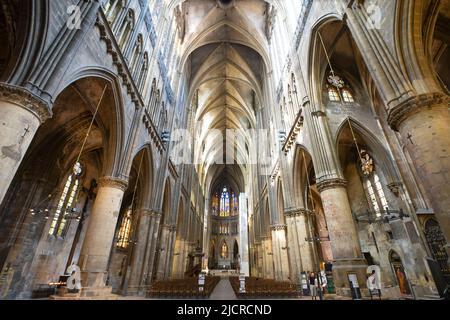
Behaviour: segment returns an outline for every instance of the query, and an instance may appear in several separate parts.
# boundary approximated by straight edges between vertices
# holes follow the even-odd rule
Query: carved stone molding
[[[387,186],[392,193],[397,197],[399,196],[401,188],[402,188],[403,184],[400,182],[393,182],[387,185]]]
[[[0,100],[7,101],[25,108],[34,114],[40,120],[41,124],[45,122],[48,119],[52,117],[52,112],[50,106],[44,100],[30,92],[27,89],[20,87],[1,82],[0,85]]]
[[[286,155],[289,152],[296,141],[299,134],[300,133],[303,126],[304,119],[303,114],[303,109],[300,109],[297,115],[296,119],[294,123],[283,147],[283,149]]]
[[[101,189],[101,187],[106,187],[119,189],[121,189],[124,193],[128,186],[128,181],[113,177],[107,176],[99,179],[98,185]]]
[[[180,7],[180,5],[175,8],[175,19],[178,33],[181,43],[183,43],[185,35],[186,26],[185,19],[182,4]]]
[[[150,216],[156,219],[160,219],[162,217],[162,213],[154,210],[152,210],[150,214]]]
[[[297,209],[293,209],[286,211],[285,212],[285,216],[288,217],[294,217],[304,215],[308,215],[312,213],[313,212],[309,210],[304,208],[295,208]]]
[[[311,115],[315,117],[325,117],[326,115],[326,113],[324,111],[319,110],[311,112]]]
[[[271,230],[276,231],[281,230],[285,230],[287,229],[287,225],[285,224],[275,224],[270,226]]]
[[[174,225],[168,224],[164,224],[163,223],[162,228],[167,230],[171,232],[176,230],[176,226]]]
[[[393,130],[397,130],[401,123],[405,120],[411,115],[418,112],[423,109],[429,107],[450,102],[450,97],[449,97],[442,93],[437,92],[433,93],[419,95],[409,98],[401,103],[392,108],[388,112],[388,117],[387,121]]]
[[[275,22],[277,12],[276,8],[272,5],[268,3],[266,5],[266,10],[265,14],[266,16],[265,27],[265,31],[266,37],[269,43],[271,43],[271,39],[272,39]]]
[[[143,216],[151,216],[152,210],[148,208],[142,208],[138,210],[141,214]]]
[[[347,183],[348,182],[344,179],[340,178],[332,178],[334,179],[329,179],[321,181],[317,183],[317,187],[319,192],[322,192],[328,189],[339,188],[346,187]]]

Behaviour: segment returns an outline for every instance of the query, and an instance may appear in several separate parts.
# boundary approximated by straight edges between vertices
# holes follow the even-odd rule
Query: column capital
[[[389,109],[387,121],[393,130],[397,130],[401,123],[405,120],[411,115],[415,113],[419,112],[424,108],[430,107],[434,105],[444,104],[450,102],[450,97],[440,92],[433,93],[428,93],[412,96],[398,104]]]
[[[153,217],[157,219],[161,218],[162,214],[162,213],[155,210],[150,210],[148,214],[152,217]]]
[[[322,192],[328,189],[339,188],[345,188],[347,184],[347,182],[345,179],[341,178],[331,178],[333,179],[328,179],[321,181],[317,183],[317,187],[319,192]]]
[[[304,215],[308,215],[313,213],[312,211],[304,208],[292,208],[294,209],[290,209],[286,211],[285,212],[285,216],[288,217],[294,217]]]
[[[275,225],[271,225],[270,227],[272,231],[285,230],[287,229],[287,225],[285,224],[273,224]]]
[[[98,183],[99,187],[107,187],[119,189],[125,192],[128,186],[128,181],[118,178],[109,176],[105,176],[105,177],[100,178]]]
[[[152,211],[151,209],[147,208],[141,208],[137,210],[141,215],[146,216],[150,216]]]
[[[25,88],[1,82],[0,81],[0,100],[7,101],[11,103],[15,104],[26,109],[35,115],[39,120],[41,124],[47,120],[52,117],[52,112],[50,107],[48,103]]]
[[[172,232],[177,230],[176,225],[170,224],[163,224],[162,227],[163,229],[167,229],[167,230]]]

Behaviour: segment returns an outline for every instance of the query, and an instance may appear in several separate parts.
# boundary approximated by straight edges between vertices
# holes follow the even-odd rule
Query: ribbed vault
[[[267,2],[260,0],[243,1],[239,0],[232,1],[228,7],[214,0],[202,1],[190,0],[182,3],[182,9],[185,19],[184,23],[185,35],[183,47],[186,61],[185,68],[189,81],[189,97],[196,108],[194,118],[196,137],[194,149],[195,161],[199,165],[198,169],[205,189],[210,189],[211,184],[230,175],[229,180],[240,180],[238,189],[244,190],[243,178],[248,170],[249,157],[253,142],[249,130],[256,128],[255,109],[263,103],[264,79],[267,59],[266,16]],[[235,139],[230,139],[230,134],[230,130],[234,130]]]

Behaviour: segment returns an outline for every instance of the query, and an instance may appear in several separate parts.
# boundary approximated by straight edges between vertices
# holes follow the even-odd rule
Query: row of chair
[[[246,277],[245,284],[245,293],[240,292],[240,281],[238,277],[231,277],[230,282],[235,293],[239,297],[245,298],[252,297],[294,297],[298,296],[297,289],[295,285],[289,282],[281,282],[269,279],[265,279],[250,277]]]
[[[205,298],[209,297],[216,286],[220,280],[220,277],[205,277],[205,283],[202,291],[198,283],[198,278],[194,278],[178,279],[162,281],[157,281],[152,284],[149,290],[148,295],[149,297],[172,298],[182,297],[191,298]]]

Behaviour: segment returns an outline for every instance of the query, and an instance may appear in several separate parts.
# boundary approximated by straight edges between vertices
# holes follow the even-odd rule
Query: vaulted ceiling
[[[196,107],[195,122],[199,135],[196,141],[197,161],[203,165],[205,184],[213,184],[222,179],[230,179],[239,180],[246,167],[238,164],[248,162],[248,151],[252,140],[243,131],[256,128],[256,109],[262,104],[268,47],[270,38],[270,27],[273,16],[274,8],[264,0],[188,0],[181,3],[176,9],[182,18],[179,22],[179,31],[183,32],[183,46],[190,89],[190,97]],[[225,144],[226,129],[239,130],[245,139],[239,139],[234,143]],[[225,162],[233,156],[238,162]],[[239,168],[229,168],[235,166]]]

